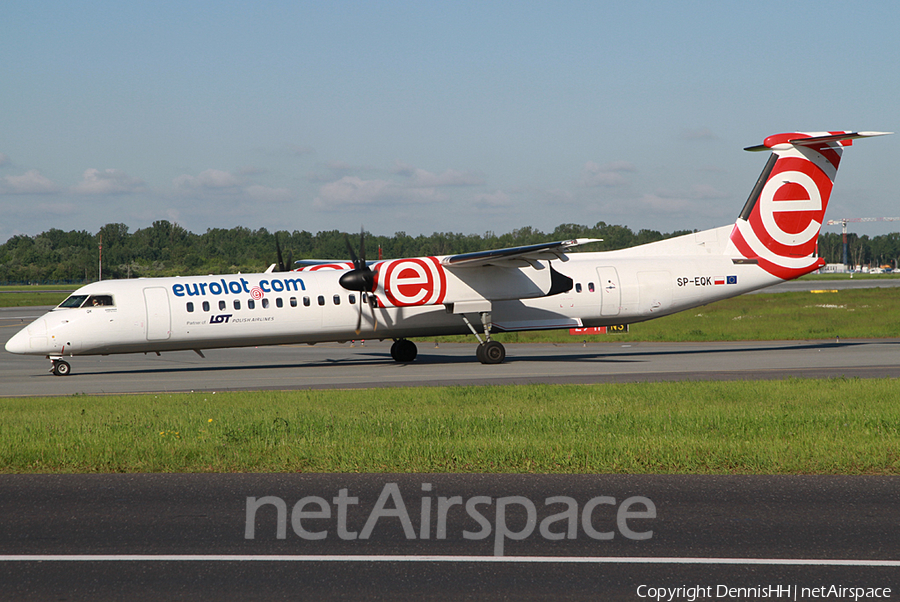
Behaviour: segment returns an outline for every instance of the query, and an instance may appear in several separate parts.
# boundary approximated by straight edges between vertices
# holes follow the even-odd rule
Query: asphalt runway
[[[398,364],[389,357],[390,341],[337,344],[302,345],[206,350],[204,359],[190,351],[156,354],[136,354],[66,358],[72,365],[72,375],[60,378],[49,373],[49,361],[39,357],[0,353],[0,395],[11,396],[250,390],[506,384],[519,383],[580,383],[697,380],[772,379],[791,377],[900,377],[900,339],[747,342],[679,343],[619,343],[611,335],[609,342],[558,344],[507,344],[507,360],[501,365],[481,365],[474,356],[475,344],[419,343],[419,355],[412,364]],[[30,308],[0,310],[0,346],[38,312]]]
[[[645,600],[656,599],[689,600],[822,599],[829,588],[861,588],[871,594],[857,599],[895,599],[900,596],[899,477],[534,475],[197,475],[2,475],[0,485],[0,600],[348,600]],[[287,346],[205,351],[206,360],[190,352],[73,358],[71,377],[52,377],[46,359],[0,353],[0,396],[57,395],[203,390],[207,391],[548,382],[577,383],[698,379],[713,380],[833,376],[900,377],[900,339],[716,343],[622,343],[507,345],[507,362],[493,367],[477,363],[472,344],[419,344],[419,359],[405,366],[390,359],[388,342]],[[44,309],[0,309],[0,344]],[[393,494],[377,502],[394,482],[408,514],[408,528]],[[248,539],[248,497],[260,502]],[[571,497],[577,510],[555,505],[548,498]],[[645,539],[626,538],[619,512],[630,534],[653,534]],[[651,500],[655,517],[643,502],[624,507],[635,498]],[[362,538],[376,507],[381,516]],[[343,520],[340,507],[341,490],[346,488]],[[584,511],[594,499],[593,510],[586,523]],[[533,521],[527,503],[536,507]]]
[[[892,588],[882,599],[896,599],[900,582],[900,537],[896,537],[900,479],[875,477],[546,475],[7,475],[0,484],[0,600],[104,600],[108,599],[223,600],[647,600],[651,588],[711,587],[702,599],[812,599],[802,588],[833,587]],[[747,588],[765,588],[769,595],[747,595]],[[745,592],[728,595],[728,588],[745,588]]]

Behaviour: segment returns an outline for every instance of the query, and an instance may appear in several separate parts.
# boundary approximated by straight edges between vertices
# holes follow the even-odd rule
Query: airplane
[[[453,255],[366,261],[363,234],[357,254],[347,242],[351,261],[302,261],[298,271],[280,263],[263,273],[96,281],[80,288],[59,305],[14,335],[4,347],[10,353],[46,356],[54,376],[70,375],[71,368],[65,357],[192,350],[202,357],[204,349],[392,338],[391,357],[399,363],[413,362],[418,350],[411,338],[472,333],[477,338],[476,357],[483,364],[500,364],[506,357],[505,347],[491,336],[500,332],[608,326],[642,322],[777,284],[816,270],[826,262],[816,255],[817,239],[843,150],[855,140],[891,133],[834,131],[776,134],[745,150],[772,153],[734,224],[616,251],[571,253],[571,249],[597,240],[578,239]]]

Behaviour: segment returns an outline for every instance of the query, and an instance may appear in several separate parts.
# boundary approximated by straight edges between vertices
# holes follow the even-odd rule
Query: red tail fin
[[[762,145],[744,149],[751,151],[771,150],[773,154],[762,173],[732,231],[731,240],[738,253],[746,258],[756,259],[761,267],[773,275],[786,280],[808,273],[824,265],[824,261],[814,256],[817,240],[842,154],[842,147],[851,145],[853,139],[884,134],[879,132],[823,132],[819,133],[788,133],[769,136]]]

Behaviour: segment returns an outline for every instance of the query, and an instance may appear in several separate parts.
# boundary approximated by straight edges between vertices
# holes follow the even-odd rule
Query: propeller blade
[[[349,236],[345,233],[344,236],[345,244],[347,248],[349,253],[355,269],[359,269],[359,259],[349,240]]]
[[[286,271],[284,265],[281,248],[280,245],[277,233],[275,235],[276,252],[277,256],[277,271],[282,272]]]
[[[354,268],[340,276],[339,281],[342,287],[348,290],[358,291],[362,293],[374,291],[376,284],[376,273],[366,264],[365,257],[365,237],[364,230],[361,230],[360,237],[360,255],[358,256],[350,243],[347,233],[344,236],[346,246],[353,262]]]
[[[363,227],[361,227],[360,236],[360,257],[364,266],[365,264],[365,256],[366,258],[365,249],[365,236]]]
[[[372,315],[374,326],[373,330],[377,331],[378,324],[376,315],[375,311],[375,307],[377,304],[377,298],[374,294],[370,295],[370,299],[369,303]],[[377,286],[378,271],[377,267],[373,272],[372,287],[373,294]]]
[[[374,323],[373,331],[377,331],[378,322],[375,311],[375,307],[377,300],[374,295],[369,295],[369,304],[372,315],[373,325]]]

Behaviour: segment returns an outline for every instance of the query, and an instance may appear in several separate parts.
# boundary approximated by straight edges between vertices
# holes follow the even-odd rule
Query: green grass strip
[[[423,388],[365,390],[214,393],[97,397],[0,399],[0,473],[241,472],[341,472],[777,474],[900,474],[900,387],[895,379],[865,380],[839,378],[828,380],[792,379],[777,381]]]
[[[66,293],[38,292],[31,292],[27,293],[8,293],[0,294],[0,307],[22,307],[45,306],[57,306],[70,295]]]
[[[572,335],[566,330],[498,334],[495,338],[504,343],[538,343],[592,341],[616,341],[695,342],[757,340],[799,340],[847,338],[900,338],[900,288],[874,288],[845,290],[834,293],[813,294],[808,292],[744,295],[649,321],[631,325],[628,334]],[[472,341],[470,337],[441,337],[440,341]]]

